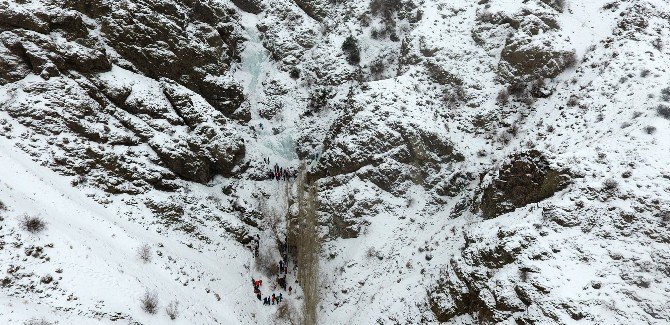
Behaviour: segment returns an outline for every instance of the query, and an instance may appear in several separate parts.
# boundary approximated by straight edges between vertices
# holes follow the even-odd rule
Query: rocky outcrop
[[[68,1],[49,4],[48,10],[39,9],[34,10],[12,3],[0,4],[0,30],[12,31],[10,35],[3,33],[2,42],[7,49],[0,51],[13,53],[6,62],[18,66],[17,56],[30,65],[34,73],[39,74],[46,70],[45,75],[54,76],[59,71],[75,70],[86,73],[108,71],[113,63],[156,79],[167,77],[202,95],[211,104],[226,115],[230,115],[240,106],[244,99],[241,86],[226,75],[232,62],[239,61],[239,53],[243,39],[239,31],[235,11],[212,1],[202,0],[183,2],[147,1],[136,1],[131,5],[126,2],[68,0]],[[4,79],[16,81],[22,70],[6,77],[9,67],[0,67],[0,82]],[[55,41],[49,32],[58,32],[66,40]],[[90,31],[96,29],[99,24],[100,36],[92,35]],[[112,49],[114,53],[106,53],[107,48]]]
[[[261,13],[263,9],[262,2],[263,1],[257,0],[231,0],[236,6],[242,10],[250,13],[257,14]]]
[[[501,322],[512,316],[516,312],[525,311],[529,295],[519,295],[513,290],[514,284],[508,283],[493,286],[491,282],[494,270],[516,262],[518,257],[534,242],[535,236],[529,232],[521,233],[513,229],[512,231],[500,231],[498,235],[499,243],[476,244],[484,240],[483,236],[475,235],[471,237],[467,234],[465,238],[466,246],[462,249],[460,257],[450,259],[449,263],[443,267],[439,277],[429,296],[429,306],[439,322],[446,322],[459,315],[474,315],[482,322]]]
[[[325,144],[323,158],[319,167],[321,177],[328,176],[335,176],[355,172],[368,165],[379,166],[387,166],[394,165],[392,161],[403,164],[422,168],[434,164],[463,161],[464,157],[456,151],[454,146],[450,141],[435,134],[412,125],[404,125],[397,123],[385,123],[384,121],[342,116],[343,120],[335,122],[331,128],[331,135]],[[359,175],[368,175],[374,178],[374,173],[363,171]],[[390,184],[382,187],[388,191]],[[397,178],[403,176],[396,173]]]
[[[112,193],[139,193],[151,188],[170,190],[176,177],[206,183],[216,174],[229,174],[244,156],[244,144],[232,129],[226,116],[234,116],[244,98],[241,87],[226,75],[231,63],[239,59],[238,52],[242,40],[234,11],[221,5],[200,0],[191,2],[137,1],[131,6],[125,2],[116,2],[68,0],[63,3],[49,3],[31,10],[17,3],[1,4],[0,43],[0,85],[11,84],[15,92],[31,94],[32,99],[22,96],[13,96],[0,103],[0,110],[6,111],[21,124],[48,137],[63,139],[59,134],[72,134],[77,141],[68,140],[52,158],[58,169],[68,173],[75,172]],[[144,79],[130,70],[155,79],[163,78],[160,84],[151,78],[142,81],[148,87],[142,87],[135,81]],[[31,73],[45,80],[17,83]],[[126,67],[128,71],[118,68],[113,71],[127,77],[119,79],[114,73],[101,75],[112,70],[113,64]],[[115,146],[126,146],[126,156],[119,156]],[[141,158],[156,163],[138,167]],[[153,152],[138,149],[146,143]]]
[[[112,14],[101,18],[101,30],[108,39],[110,44],[132,67],[153,78],[167,77],[182,84],[206,98],[208,102],[225,114],[230,115],[238,108],[244,99],[241,87],[231,79],[223,77],[234,58],[228,55],[231,47],[236,52],[241,38],[223,34],[217,29],[218,23],[227,32],[223,25],[236,19],[234,12],[209,1],[193,1],[189,7],[182,4],[168,2],[147,0],[137,2],[132,11],[121,3],[112,2]],[[234,43],[226,42],[233,39]]]
[[[552,167],[546,157],[538,151],[532,150],[511,156],[508,162],[492,175],[490,181],[483,187],[479,208],[484,218],[494,218],[502,214],[513,211],[528,204],[539,202],[551,196],[556,192],[562,190],[570,183],[570,173],[565,170],[559,170]]]
[[[510,83],[528,82],[546,78],[555,78],[559,74],[576,63],[576,55],[574,49],[564,45],[570,43],[568,39],[560,33],[560,27],[556,18],[556,11],[549,9],[542,10],[537,8],[533,10],[524,9],[513,15],[501,12],[481,11],[477,18],[478,23],[472,31],[472,36],[476,43],[490,51],[502,49],[497,71],[500,81]],[[559,6],[552,1],[546,1],[552,7]]]
[[[210,123],[211,113],[196,106],[188,93],[164,81],[162,85],[165,94],[175,111],[189,128],[191,136],[186,142],[185,151],[176,151],[163,147],[160,143],[156,142],[159,154],[173,171],[185,178],[201,182],[207,182],[216,174],[230,175],[231,171],[241,160],[244,156],[245,149],[243,141],[226,126],[227,122],[223,116],[219,116],[214,123]]]
[[[73,184],[86,183],[97,186],[110,193],[141,193],[153,188],[164,190],[172,190],[176,187],[174,174],[160,164],[151,164],[157,157],[139,147],[141,138],[123,126],[121,121],[106,112],[106,108],[88,95],[81,85],[67,78],[57,77],[47,81],[33,82],[24,86],[18,90],[21,95],[0,103],[0,110],[6,111],[11,117],[34,133],[44,137],[46,142],[35,140],[31,146],[22,146],[24,150],[59,172],[77,177],[73,180]]]
[[[498,68],[500,76],[505,80],[512,80],[516,77],[524,81],[528,81],[546,78],[553,78],[557,76],[567,68],[576,64],[576,55],[573,49],[565,49],[555,48],[549,39],[538,41],[527,38],[517,38],[508,42],[501,55],[501,62]]]
[[[370,223],[363,217],[380,212],[381,200],[371,195],[366,195],[368,191],[361,191],[357,189],[350,192],[338,191],[337,184],[349,181],[346,176],[340,176],[332,179],[323,181],[321,185],[320,196],[324,198],[319,200],[319,225],[328,231],[325,234],[325,239],[330,240],[352,238],[358,237],[365,226]]]
[[[296,4],[312,18],[318,21],[322,21],[327,15],[327,2],[319,0],[294,0]]]
[[[53,77],[69,71],[76,71],[84,73],[91,73],[107,71],[111,68],[111,64],[102,45],[98,43],[92,43],[90,47],[84,46],[76,42],[65,41],[56,43],[51,37],[32,31],[20,29],[6,31],[0,34],[0,53],[4,53],[7,59],[3,61],[0,71],[0,82],[8,83],[20,80],[30,72],[45,78]]]
[[[266,11],[264,17],[259,23],[257,27],[262,35],[262,42],[264,47],[270,52],[272,59],[280,63],[280,69],[287,71],[303,62],[301,60],[305,53],[316,45],[319,38],[319,27],[318,22],[309,17],[307,13],[296,6],[278,6],[273,7]],[[291,26],[288,29],[284,26]]]

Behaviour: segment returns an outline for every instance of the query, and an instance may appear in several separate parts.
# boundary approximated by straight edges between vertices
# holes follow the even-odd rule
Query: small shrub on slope
[[[147,244],[143,244],[143,245],[139,247],[137,251],[138,257],[142,262],[147,263],[151,261],[152,257],[151,247]]]
[[[22,229],[29,232],[33,234],[37,234],[46,229],[46,224],[40,217],[34,216],[29,216],[25,215],[20,219],[20,224]]]
[[[609,192],[612,192],[618,189],[619,185],[617,181],[613,179],[608,179],[604,181],[603,186],[604,189]]]
[[[296,67],[294,67],[290,70],[289,74],[292,79],[298,79],[300,76],[300,69]]]
[[[342,49],[345,54],[347,58],[348,63],[352,65],[357,65],[360,61],[360,49],[357,41],[353,36],[349,36],[342,44]]]
[[[657,114],[666,119],[670,119],[670,107],[666,105],[661,104],[656,108]]]
[[[166,314],[171,318],[169,319],[174,320],[178,317],[179,311],[178,313],[178,308],[179,302],[176,300],[174,300],[170,302],[166,308]]]
[[[670,100],[670,87],[668,87],[661,90],[661,100],[665,102],[669,102]]]
[[[499,105],[506,105],[509,101],[509,94],[507,90],[505,89],[501,89],[499,93],[498,92],[497,100],[496,100]]]
[[[158,308],[158,298],[156,293],[152,292],[146,291],[140,300],[140,307],[146,312],[150,314],[154,314],[157,312]]]
[[[656,131],[656,127],[652,126],[646,126],[644,129],[645,133],[649,134],[650,135],[655,133]]]
[[[23,325],[50,325],[53,324],[49,322],[43,318],[31,318],[31,319],[24,322]]]

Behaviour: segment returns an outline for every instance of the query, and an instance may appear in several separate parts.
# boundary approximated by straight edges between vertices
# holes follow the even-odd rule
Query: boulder
[[[242,10],[250,13],[257,14],[261,13],[263,9],[262,2],[263,1],[257,0],[231,0],[236,6]]]
[[[328,12],[327,9],[327,2],[322,0],[294,0],[297,5],[309,16],[314,19],[318,21],[322,21],[326,17]]]
[[[520,153],[510,157],[508,162],[491,175],[492,180],[482,188],[482,193],[479,208],[484,218],[490,219],[524,206],[531,203],[539,202],[551,196],[556,192],[566,188],[570,182],[571,174],[566,170],[559,170],[551,167],[546,157],[538,151],[533,150],[526,152]]]
[[[17,28],[29,30],[44,34],[49,34],[49,25],[43,14],[39,17],[31,10],[22,6],[16,6],[11,3],[4,1],[6,2],[0,3],[0,31],[7,30],[17,29]]]
[[[556,77],[567,68],[575,64],[576,60],[576,55],[574,50],[557,48],[554,43],[549,39],[545,39],[541,41],[536,41],[529,38],[521,38],[508,41],[501,54],[501,60],[498,69],[499,75],[505,80],[510,80],[519,79],[525,81]]]
[[[31,68],[27,59],[19,48],[10,49],[0,43],[0,85],[3,85],[17,81],[22,79],[31,72]]]

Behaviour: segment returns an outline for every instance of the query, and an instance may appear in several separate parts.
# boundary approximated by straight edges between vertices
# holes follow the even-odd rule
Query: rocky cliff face
[[[74,172],[83,177],[90,175],[110,193],[140,193],[152,187],[163,190],[174,189],[175,178],[205,183],[218,174],[228,174],[244,158],[244,143],[231,126],[231,121],[244,98],[241,88],[229,75],[231,63],[238,61],[242,38],[234,9],[220,4],[195,1],[187,3],[157,1],[137,2],[88,2],[69,1],[48,3],[40,7],[16,3],[4,3],[2,37],[4,101],[3,110],[46,143],[42,146],[36,145],[33,154],[45,162],[66,173]],[[121,156],[147,162],[131,164],[117,163]],[[25,78],[30,74],[39,78]],[[126,153],[119,156],[118,149]]]
[[[650,323],[670,321],[663,304],[668,304],[668,200],[668,96],[667,81],[670,6],[662,1],[478,1],[416,1],[398,0],[338,1],[236,0],[16,1],[0,3],[0,134],[44,165],[71,178],[73,187],[103,189],[108,195],[95,198],[102,203],[130,195],[138,199],[170,229],[184,232],[207,244],[215,237],[208,225],[244,245],[256,235],[274,235],[284,230],[277,220],[298,215],[295,185],[266,180],[272,164],[304,169],[305,181],[315,188],[317,233],[321,243],[318,321],[325,323],[477,323]],[[216,198],[202,196],[197,183],[216,190]]]

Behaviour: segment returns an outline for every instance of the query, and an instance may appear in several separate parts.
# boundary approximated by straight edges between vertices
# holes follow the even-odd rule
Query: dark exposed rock
[[[474,232],[474,234],[464,233],[465,246],[461,250],[460,254],[450,260],[449,264],[443,266],[435,285],[429,293],[430,308],[440,322],[446,322],[460,315],[472,315],[483,322],[501,322],[510,318],[517,312],[526,310],[526,306],[533,304],[537,300],[538,290],[534,285],[523,283],[523,279],[519,283],[494,281],[497,270],[506,270],[504,266],[517,262],[520,256],[535,240],[532,230],[521,231],[508,228],[501,228],[496,235],[494,240],[486,240],[490,234]],[[522,272],[538,272],[533,266],[523,266],[518,269]]]
[[[473,178],[467,175],[460,172],[456,172],[451,175],[444,181],[435,187],[435,193],[442,196],[447,196],[454,197],[458,195],[462,191],[463,191],[472,179]]]
[[[359,177],[370,181],[380,188],[397,196],[401,195],[405,192],[405,188],[398,185],[411,181],[411,175],[407,173],[403,165],[391,159],[386,159],[378,164],[373,164],[374,168],[363,168],[358,172]]]
[[[40,33],[47,34],[49,31],[49,23],[44,18],[46,17],[39,17],[30,10],[23,7],[14,6],[10,3],[4,2],[0,4],[0,31],[20,28],[34,31]]]
[[[84,14],[92,18],[99,18],[106,15],[110,14],[112,9],[111,4],[103,0],[48,0],[53,3],[69,9],[75,10]]]
[[[318,21],[322,21],[327,15],[327,2],[320,0],[294,0],[297,5],[308,15],[312,18]]]
[[[257,14],[261,13],[263,9],[262,5],[262,1],[258,0],[231,0],[236,6],[242,10],[250,13]]]
[[[500,80],[507,83],[526,82],[548,78],[554,78],[569,67],[576,63],[576,55],[574,49],[558,47],[554,39],[562,37],[555,13],[546,10],[534,11],[525,8],[513,16],[502,12],[480,14],[477,18],[478,23],[472,31],[472,37],[479,45],[490,50],[502,48],[501,59],[497,69],[497,73]],[[553,5],[554,0],[545,0]]]
[[[182,219],[185,213],[183,205],[177,202],[169,201],[163,201],[148,199],[144,203],[154,214],[160,217],[164,223],[172,225],[178,224]]]
[[[502,166],[500,170],[496,172],[490,184],[486,185],[483,189],[481,200],[479,207],[484,218],[494,218],[502,214],[513,211],[528,204],[541,201],[551,196],[556,192],[562,190],[569,184],[570,176],[569,172],[552,168],[547,159],[538,151],[532,150],[511,156],[508,163]]]
[[[221,227],[231,234],[236,241],[244,245],[249,244],[254,238],[250,234],[247,228],[248,227],[238,226],[223,222]]]
[[[30,73],[32,69],[30,62],[25,54],[20,47],[15,47],[11,49],[4,46],[0,46],[0,85],[2,85],[20,80],[22,79]]]
[[[204,183],[208,182],[215,174],[224,174],[228,175],[244,156],[244,144],[240,138],[219,128],[206,125],[198,125],[193,132],[193,137],[178,139],[172,139],[172,143],[166,143],[162,141],[150,141],[149,143],[168,168],[184,179]]]
[[[546,4],[552,8],[560,12],[563,12],[565,4],[565,1],[563,0],[539,0],[542,2]]]
[[[379,198],[363,195],[359,195],[360,191],[356,190],[346,193],[338,192],[336,188],[351,179],[351,176],[343,175],[326,179],[320,181],[320,197],[328,198],[319,201],[319,223],[328,230],[326,235],[327,239],[344,238],[357,238],[361,231],[369,222],[364,219],[365,216],[379,212],[379,208],[381,201]]]
[[[49,27],[49,30],[63,32],[67,39],[70,40],[85,38],[89,35],[88,27],[85,24],[81,14],[76,11],[69,11],[64,10],[60,11],[55,11],[50,14],[48,23]]]
[[[525,305],[528,305],[532,304],[533,299],[531,297],[531,290],[524,285],[517,285],[513,288],[518,297]]]
[[[46,78],[56,76],[60,74],[59,70],[63,70],[65,66],[63,58],[56,53],[55,45],[51,43],[51,39],[47,36],[32,31],[22,30],[12,30],[14,31],[0,33],[2,44],[13,53],[20,55],[27,66],[30,67],[32,73]]]
[[[500,268],[506,265],[513,263],[518,255],[535,241],[534,237],[528,234],[518,234],[513,230],[509,231],[499,230],[497,234],[498,239],[496,243],[477,248],[469,247],[463,250],[463,255],[471,265],[478,266],[484,266],[491,269]],[[471,238],[466,234],[466,241],[473,242],[480,241],[482,238]]]
[[[424,66],[431,80],[441,85],[456,85],[458,86],[463,85],[463,80],[456,75],[446,70],[441,66],[435,62],[428,60],[424,62]]]
[[[16,67],[19,72],[15,72],[7,77],[0,76],[0,78],[16,81],[19,75],[25,76],[25,69],[30,68],[32,72],[45,78],[53,77],[70,70],[74,70],[85,73],[108,71],[112,67],[103,48],[97,44],[87,47],[75,42],[65,42],[58,45],[48,36],[31,31],[18,29],[0,34],[0,49],[5,48],[4,52],[10,52],[10,60],[6,63],[8,68]]]
[[[476,283],[482,280],[478,275],[466,273],[459,265],[459,261],[452,259],[442,272],[439,280],[429,296],[429,301],[431,310],[439,322],[447,322],[456,316],[468,314],[477,314],[480,320],[489,321],[493,321],[492,309],[488,308],[480,295],[480,288]]]
[[[499,73],[504,80],[510,80],[515,78],[519,78],[526,81],[544,78],[553,78],[575,63],[576,59],[575,51],[556,49],[551,48],[551,43],[545,43],[541,45],[534,43],[529,39],[521,39],[508,43],[502,51],[499,69]]]

